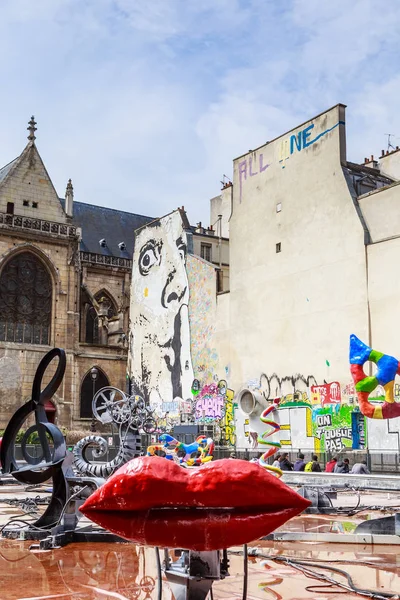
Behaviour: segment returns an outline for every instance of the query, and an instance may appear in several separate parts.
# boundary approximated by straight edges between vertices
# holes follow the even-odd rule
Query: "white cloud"
[[[62,195],[68,177],[73,177],[77,199],[158,216],[184,203],[193,222],[208,219],[208,198],[217,194],[222,173],[230,174],[234,157],[260,145],[339,101],[348,103],[349,158],[361,160],[365,153],[379,152],[384,142],[383,132],[400,133],[397,112],[400,15],[396,0],[386,0],[384,12],[371,0],[324,2],[317,0],[292,0],[282,4],[254,0],[61,0],[3,0],[0,27],[0,41],[2,94],[0,98],[2,121],[0,136],[0,163],[5,164],[21,151],[25,142],[25,125],[33,111],[38,121],[37,144],[55,184]]]

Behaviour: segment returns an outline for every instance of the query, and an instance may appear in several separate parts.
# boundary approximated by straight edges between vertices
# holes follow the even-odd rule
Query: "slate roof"
[[[355,197],[359,196],[370,191],[393,184],[395,180],[380,173],[379,169],[372,168],[347,161],[347,162],[342,165],[346,180],[349,186],[353,188]]]
[[[14,165],[16,164],[20,157],[18,157],[0,169],[0,182],[4,180]]]
[[[72,224],[82,229],[81,251],[131,259],[133,254],[134,242],[134,231],[140,227],[154,220],[154,217],[150,217],[80,202],[74,201],[73,206],[73,213]],[[118,246],[119,242],[124,242],[126,246],[126,251],[121,251]],[[100,246],[99,241],[104,238],[108,246],[105,247]],[[65,210],[65,200],[60,198],[61,204]]]

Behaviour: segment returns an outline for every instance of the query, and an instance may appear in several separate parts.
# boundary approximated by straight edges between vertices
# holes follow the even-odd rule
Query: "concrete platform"
[[[283,481],[288,484],[297,486],[308,485],[341,486],[370,488],[377,490],[387,490],[400,491],[400,475],[376,475],[372,474],[366,475],[338,474],[321,472],[323,473],[289,472],[287,471],[283,473]]]

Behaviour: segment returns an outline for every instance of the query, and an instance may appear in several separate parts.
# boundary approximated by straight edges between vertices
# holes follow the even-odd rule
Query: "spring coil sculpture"
[[[264,424],[268,425],[271,428],[257,437],[257,442],[262,445],[267,445],[271,447],[263,454],[259,460],[259,465],[272,472],[279,478],[282,476],[282,472],[279,468],[271,466],[266,462],[268,458],[274,455],[277,449],[281,448],[281,442],[267,441],[267,438],[280,430],[280,424],[267,417],[276,409],[280,401],[280,398],[276,398],[271,405],[266,408],[261,414],[260,419]]]
[[[79,473],[92,476],[106,478],[115,472],[121,466],[133,458],[140,455],[141,449],[141,437],[133,431],[127,429],[119,431],[120,446],[116,457],[111,461],[105,463],[95,462],[90,462],[86,457],[86,451],[91,447],[94,458],[98,459],[106,455],[108,448],[107,441],[102,437],[98,435],[89,435],[79,441],[73,448],[74,462],[75,467]]]

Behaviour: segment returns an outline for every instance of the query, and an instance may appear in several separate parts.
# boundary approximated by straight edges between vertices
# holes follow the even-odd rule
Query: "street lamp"
[[[92,387],[93,385],[92,392],[93,390],[92,403],[96,392],[95,388],[97,379],[98,379],[99,373],[98,368],[94,367],[90,370],[90,374],[92,381]],[[94,416],[93,416],[91,424],[91,431],[94,432],[96,431],[96,421]]]

